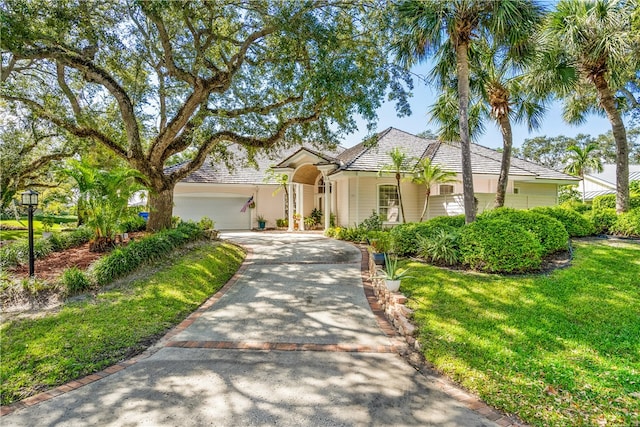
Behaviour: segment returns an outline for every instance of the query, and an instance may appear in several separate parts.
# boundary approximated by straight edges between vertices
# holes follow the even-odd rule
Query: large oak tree
[[[389,86],[401,104],[405,101],[397,74],[387,60],[383,3],[308,1],[243,1],[138,2],[122,0],[50,2],[17,0],[2,5],[2,96],[7,102],[19,104],[71,134],[103,144],[140,172],[151,191],[149,229],[160,229],[170,225],[174,185],[204,163],[207,157],[228,160],[230,144],[245,147],[250,157],[255,150],[310,140],[331,145],[341,133],[355,129],[354,113],[371,122]],[[169,172],[165,169],[177,155],[187,160]]]

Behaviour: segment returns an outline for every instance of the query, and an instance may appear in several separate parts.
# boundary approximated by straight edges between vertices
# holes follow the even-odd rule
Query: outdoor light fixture
[[[34,277],[35,272],[34,263],[34,244],[33,221],[33,214],[38,204],[38,197],[39,193],[33,190],[28,190],[20,194],[22,196],[21,203],[23,206],[27,206],[28,212],[28,229],[29,251],[29,273],[30,277]]]

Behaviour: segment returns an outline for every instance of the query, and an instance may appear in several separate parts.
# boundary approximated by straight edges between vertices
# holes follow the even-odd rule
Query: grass
[[[26,218],[19,221],[13,220],[0,220],[0,224],[16,227],[24,227],[26,230],[0,230],[0,240],[9,240],[28,239],[28,221]],[[34,231],[34,238],[41,238],[43,230],[42,222],[40,220],[34,219],[33,223]],[[57,220],[57,222],[52,226],[51,231],[61,231],[63,228]],[[64,227],[68,227],[67,223]]]
[[[404,280],[401,289],[409,298],[409,306],[415,310],[414,317],[425,357],[438,369],[477,394],[488,403],[510,413],[516,413],[526,422],[536,425],[637,425],[640,421],[640,244],[597,241],[575,243],[575,260],[571,267],[555,271],[548,275],[524,276],[494,276],[445,270],[415,262],[405,262],[412,270],[413,278]]]
[[[22,399],[47,389],[105,368],[142,351],[172,327],[177,324],[226,283],[242,262],[244,255],[240,249],[232,245],[223,243],[199,246],[150,276],[99,294],[87,300],[65,304],[60,311],[42,318],[7,322],[0,326],[2,363],[0,367],[1,392],[3,405]]]

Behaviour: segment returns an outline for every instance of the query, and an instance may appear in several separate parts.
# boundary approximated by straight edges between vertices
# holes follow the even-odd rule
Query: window
[[[396,185],[380,185],[378,188],[378,212],[382,220],[388,222],[399,222],[399,199]]]
[[[443,185],[439,185],[439,194],[442,195],[449,195],[454,193],[454,187],[453,185],[445,184],[441,184]]]
[[[516,187],[514,187],[513,192],[513,194],[519,194],[520,192],[520,188]]]

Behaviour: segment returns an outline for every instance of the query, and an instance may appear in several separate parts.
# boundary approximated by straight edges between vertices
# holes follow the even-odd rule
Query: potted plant
[[[258,227],[260,230],[264,230],[266,227],[266,220],[262,215],[258,214],[256,219],[258,223]]]
[[[294,230],[298,230],[300,228],[299,225],[300,221],[302,218],[302,216],[298,213],[294,213],[293,217],[294,221]]]
[[[375,264],[381,266],[385,265],[385,260],[384,255],[390,251],[391,247],[391,240],[389,234],[385,232],[379,231],[374,231],[369,233],[368,241],[371,248],[371,253]]]
[[[288,219],[284,218],[282,218],[276,220],[276,225],[278,229],[286,229],[288,226]]]
[[[375,277],[384,279],[388,290],[396,293],[399,289],[402,278],[407,277],[409,270],[407,269],[397,268],[398,260],[397,256],[389,256],[388,257],[386,253],[384,256],[385,260],[385,268],[378,270],[384,274]]]

